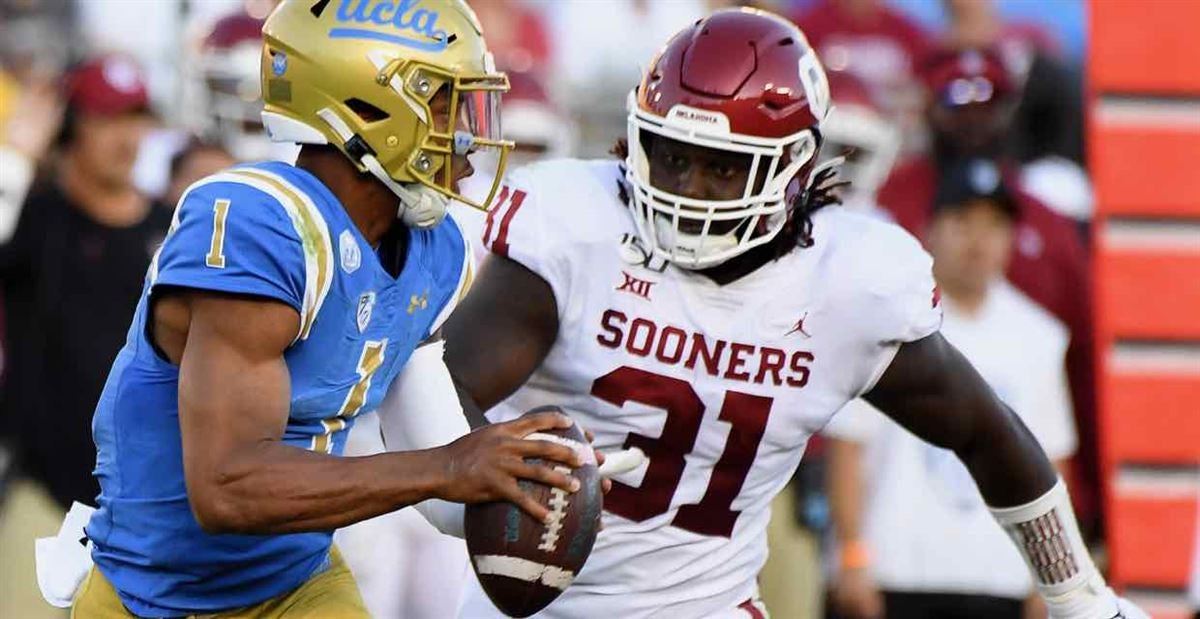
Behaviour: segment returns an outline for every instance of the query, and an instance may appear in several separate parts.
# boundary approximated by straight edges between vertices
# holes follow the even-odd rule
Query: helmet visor
[[[501,74],[470,78],[456,77],[442,88],[448,89],[449,106],[439,113],[438,94],[431,101],[431,128],[425,150],[436,159],[431,167],[430,182],[422,182],[458,201],[478,209],[487,210],[492,206],[507,160],[507,155],[513,144],[502,139],[500,115],[501,94],[508,88],[507,78]],[[460,183],[470,177],[492,180],[486,188],[479,182],[471,182],[471,191],[465,193]],[[450,117],[454,119],[454,127],[448,127]]]

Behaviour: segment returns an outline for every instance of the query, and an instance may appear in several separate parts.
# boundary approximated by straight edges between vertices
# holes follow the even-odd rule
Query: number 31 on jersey
[[[591,395],[620,408],[628,401],[663,409],[667,414],[661,435],[656,438],[634,433],[629,434],[623,448],[639,447],[650,460],[639,488],[615,481],[604,502],[605,510],[638,522],[666,513],[684,474],[687,456],[694,448],[706,407],[689,382],[623,365],[593,382]],[[765,431],[773,399],[731,390],[725,393],[718,419],[730,424],[730,432],[723,451],[713,469],[709,483],[700,502],[681,506],[671,525],[702,535],[730,537],[740,512],[732,510],[732,503],[740,492],[751,467]]]

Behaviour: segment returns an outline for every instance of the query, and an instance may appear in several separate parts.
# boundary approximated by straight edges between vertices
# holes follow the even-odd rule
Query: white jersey
[[[646,465],[618,478],[604,502],[603,530],[588,561],[571,586],[538,617],[725,617],[756,595],[756,577],[767,557],[766,536],[771,500],[788,482],[811,435],[821,429],[846,402],[870,389],[892,360],[900,344],[935,333],[942,321],[928,256],[914,239],[898,227],[833,207],[814,215],[813,247],[797,249],[726,286],[644,255],[620,193],[621,171],[616,161],[558,160],[526,167],[511,176],[483,230],[488,249],[517,261],[542,277],[553,288],[560,324],[555,346],[525,386],[487,414],[493,422],[513,419],[535,406],[556,403],[593,434],[601,451],[637,446],[649,457]],[[463,617],[500,616],[475,583],[465,593]]]

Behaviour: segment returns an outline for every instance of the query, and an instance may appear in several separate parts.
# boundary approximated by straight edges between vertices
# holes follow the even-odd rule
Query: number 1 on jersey
[[[226,220],[231,202],[227,199],[219,199],[214,202],[213,229],[209,252],[206,256],[205,262],[208,267],[221,269],[225,267],[224,244],[225,238]]]

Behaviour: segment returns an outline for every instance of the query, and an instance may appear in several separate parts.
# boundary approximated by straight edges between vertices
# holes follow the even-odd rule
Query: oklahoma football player
[[[594,435],[597,449],[640,448],[647,460],[616,479],[605,501],[604,527],[586,566],[540,617],[764,617],[754,581],[767,556],[765,532],[771,500],[789,480],[809,439],[849,400],[862,396],[920,438],[954,451],[969,469],[983,497],[1024,555],[1053,618],[1090,619],[1146,616],[1108,588],[1082,544],[1067,492],[1032,435],[940,333],[941,311],[928,256],[915,239],[898,227],[834,206],[832,168],[815,164],[830,98],[825,72],[801,31],[781,17],[745,8],[718,12],[677,34],[662,50],[628,100],[628,138],[623,161],[556,160],[525,167],[509,178],[483,232],[491,255],[471,293],[446,325],[448,366],[492,422],[514,419],[537,404],[559,404]],[[467,618],[500,616],[478,586],[468,589],[460,613]]]

